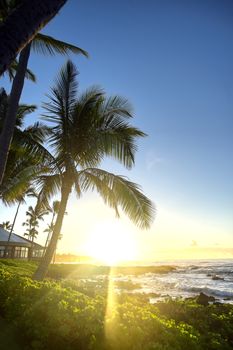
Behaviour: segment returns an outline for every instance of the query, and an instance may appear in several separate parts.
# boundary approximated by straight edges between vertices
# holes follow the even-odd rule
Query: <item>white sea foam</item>
[[[130,279],[134,282],[140,283],[143,287],[136,292],[143,292],[147,293],[151,292],[160,294],[162,297],[168,295],[174,298],[179,297],[192,297],[202,292],[208,295],[213,296],[219,301],[224,302],[233,303],[233,259],[231,260],[212,260],[204,261],[206,260],[194,261],[178,261],[154,263],[154,265],[176,265],[176,271],[165,274],[156,274],[150,273],[135,277],[131,276]]]

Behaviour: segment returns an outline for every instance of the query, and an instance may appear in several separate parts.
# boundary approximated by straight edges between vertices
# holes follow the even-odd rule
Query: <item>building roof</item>
[[[10,245],[26,247],[31,247],[32,242],[29,240],[18,235],[14,233],[12,233],[11,238],[9,243]],[[10,233],[1,227],[0,228],[0,245],[5,245],[8,240],[9,234]],[[42,248],[44,247],[39,244],[34,242],[34,249],[44,249]]]

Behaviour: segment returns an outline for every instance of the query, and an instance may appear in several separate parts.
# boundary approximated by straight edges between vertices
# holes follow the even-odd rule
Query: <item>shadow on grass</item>
[[[17,330],[16,330],[14,325],[11,324],[5,320],[0,316],[0,333],[1,345],[1,349],[18,350],[23,350],[23,348],[18,344],[17,339]]]

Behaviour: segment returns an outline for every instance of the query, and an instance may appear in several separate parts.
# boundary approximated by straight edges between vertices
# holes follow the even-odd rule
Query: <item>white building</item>
[[[8,241],[9,235],[10,233],[1,227],[0,228],[0,258],[11,258],[11,259],[15,258],[20,259],[27,259],[30,257],[34,259],[39,258],[43,256],[44,247],[40,245],[37,243],[33,242],[18,235],[13,233],[11,235],[9,243]]]

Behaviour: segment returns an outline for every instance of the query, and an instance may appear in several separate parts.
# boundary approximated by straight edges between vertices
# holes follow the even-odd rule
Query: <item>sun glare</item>
[[[94,227],[89,237],[86,247],[87,252],[89,256],[90,256],[99,262],[104,263],[108,265],[114,265],[132,260],[134,260],[136,256],[136,243],[132,233],[119,222],[104,222]]]

